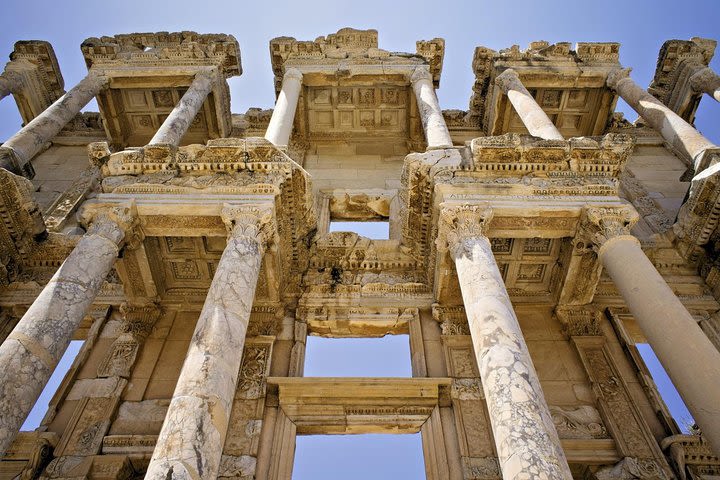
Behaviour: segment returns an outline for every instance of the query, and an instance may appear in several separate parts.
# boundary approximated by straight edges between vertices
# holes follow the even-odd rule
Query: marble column
[[[414,71],[410,79],[415,95],[419,113],[424,130],[429,150],[434,149],[453,148],[453,143],[451,137],[442,114],[433,84],[432,77],[427,67],[418,67]]]
[[[691,125],[629,78],[629,69],[614,71],[607,76],[607,85],[616,92],[625,101],[654,129],[670,144],[679,151],[689,157],[694,163],[696,174],[701,166],[703,154],[708,148],[717,148],[714,144],[702,135]]]
[[[689,81],[693,91],[705,93],[720,103],[720,76],[708,67],[702,67],[690,76]]]
[[[629,229],[638,219],[637,213],[629,206],[615,208],[589,207],[586,211],[587,220],[593,243],[598,246],[599,259],[616,286],[633,316],[664,367],[700,428],[716,453],[720,453],[720,354],[644,253],[638,240],[630,234]]]
[[[44,145],[55,137],[80,111],[89,102],[108,84],[108,78],[101,73],[91,70],[87,76],[9,139],[0,148],[0,167],[19,174],[24,171],[27,176],[32,176],[32,167],[30,163],[33,157],[41,151]]]
[[[531,135],[547,140],[564,140],[564,138],[552,121],[542,109],[535,99],[525,87],[516,72],[512,69],[506,69],[503,73],[498,76],[495,81],[506,95]]]
[[[93,302],[99,290],[117,258],[119,250],[136,224],[136,219],[130,207],[115,207],[96,211],[89,229],[41,292],[14,329],[0,347],[0,456],[9,447],[69,344],[73,334]]]
[[[449,248],[455,264],[488,409],[502,473],[505,480],[536,478],[561,479],[570,480],[572,477],[519,324],[486,235],[493,213],[487,206],[462,206],[443,209],[441,217]]]
[[[266,131],[265,138],[278,147],[287,147],[292,131],[297,106],[302,85],[303,74],[295,68],[290,68],[284,74],[282,83],[282,87],[277,99],[271,118]]]
[[[196,74],[193,81],[178,103],[170,113],[148,144],[162,144],[179,146],[182,139],[200,110],[205,100],[213,87],[214,80],[218,74],[216,70],[203,70]]]
[[[272,209],[263,207],[225,205],[221,214],[229,230],[227,245],[221,257],[196,326],[171,402],[146,474],[146,480],[186,479],[216,479],[230,417],[254,295],[266,243],[273,231]]]

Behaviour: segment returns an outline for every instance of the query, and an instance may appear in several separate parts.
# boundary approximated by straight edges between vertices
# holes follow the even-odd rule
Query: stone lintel
[[[178,32],[135,33],[89,38],[82,42],[81,49],[88,67],[131,66],[153,66],[162,65],[171,67],[176,65],[201,66],[217,66],[226,78],[242,74],[240,50],[237,40],[231,35],[221,34],[200,34],[190,31]]]
[[[303,74],[324,71],[331,75],[345,76],[366,73],[372,75],[382,74],[395,68],[404,69],[423,64],[429,65],[435,86],[439,85],[445,47],[443,39],[437,38],[427,41],[423,40],[416,42],[416,54],[398,54],[378,48],[378,34],[376,30],[358,30],[350,28],[343,28],[336,33],[321,37],[313,41],[299,41],[291,37],[277,37],[270,41],[271,62],[275,78],[276,93],[280,91],[284,71],[291,66],[300,70]]]
[[[269,394],[277,393],[280,408],[297,427],[298,433],[311,434],[386,433],[416,433],[438,405],[445,404],[449,399],[450,378],[352,378],[268,377]]]
[[[547,175],[556,172],[571,172],[579,174],[617,177],[633,151],[634,141],[630,135],[610,133],[600,137],[573,138],[566,140],[545,140],[530,136],[509,133],[501,136],[479,137],[472,140],[471,149],[475,169],[485,171],[489,174],[525,176],[531,171],[536,175]]]

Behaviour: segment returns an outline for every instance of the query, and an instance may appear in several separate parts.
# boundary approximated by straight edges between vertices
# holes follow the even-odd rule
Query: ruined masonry
[[[720,149],[692,127],[699,101],[720,101],[720,77],[708,67],[717,43],[709,39],[670,40],[662,46],[653,83],[646,90],[619,63],[619,43],[538,43],[496,51],[478,46],[471,63],[475,75],[468,111],[442,110],[437,98],[446,44],[439,38],[417,41],[415,52],[393,53],[379,48],[377,31],[345,28],[310,42],[282,36],[269,42],[277,101],[274,109],[231,114],[227,79],[242,74],[239,45],[231,35],[159,32],[89,38],[81,44],[88,75],[67,91],[51,45],[42,41],[19,41],[0,77],[0,97],[13,95],[25,125],[0,148],[0,479],[223,479],[290,480],[297,435],[421,432],[427,480],[672,480],[718,480],[720,471]],[[412,378],[314,378],[303,376],[307,337],[374,337],[408,334]],[[637,349],[639,343],[650,343],[697,422],[688,435],[669,414]],[[18,432],[71,340],[85,341],[37,430]],[[351,232],[328,232],[331,221],[389,222],[389,240],[372,240]],[[614,111],[620,97],[640,115],[633,124]],[[80,112],[94,98],[100,112]]]

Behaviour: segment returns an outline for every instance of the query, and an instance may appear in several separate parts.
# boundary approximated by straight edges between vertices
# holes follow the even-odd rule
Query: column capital
[[[555,310],[555,314],[562,323],[565,334],[570,337],[583,336],[602,336],[602,327],[601,329],[602,313],[598,309],[588,305],[583,306],[569,305],[558,305]]]
[[[229,237],[247,237],[257,242],[263,246],[272,241],[276,227],[272,207],[267,206],[247,205],[237,205],[225,204],[222,209],[221,213],[221,217],[226,226]]]
[[[493,217],[493,212],[489,205],[485,204],[478,205],[466,205],[446,207],[441,205],[441,210],[439,220],[439,233],[437,241],[437,245],[439,249],[449,248],[451,252],[455,255],[462,246],[463,241],[474,238],[482,237],[486,237],[490,223]]]
[[[159,318],[163,311],[161,306],[156,303],[136,304],[126,302],[121,304],[119,309],[123,320],[120,329],[123,334],[128,334],[139,340],[144,339],[150,335],[155,323]]]
[[[517,73],[514,69],[508,68],[495,78],[495,84],[502,89],[503,93],[507,93],[509,90],[524,90],[524,86]]]
[[[428,80],[426,81],[432,82],[432,76],[429,69],[429,66],[422,65],[415,68],[412,73],[410,77],[410,82],[413,84],[417,83],[423,80]]]
[[[690,76],[689,81],[691,87],[694,92],[701,93],[707,93],[711,96],[720,86],[720,77],[709,67],[700,65],[697,70]]]
[[[631,205],[622,205],[620,206],[586,206],[584,213],[584,217],[581,221],[581,228],[587,237],[587,240],[592,243],[597,250],[599,252],[609,241],[620,238],[630,239],[635,242],[639,242],[630,232],[630,230],[640,218],[637,212]]]
[[[606,78],[606,82],[607,86],[613,90],[617,90],[619,86],[620,82],[626,79],[630,79],[631,68],[620,68],[610,72]]]
[[[135,248],[144,240],[144,236],[140,228],[140,222],[135,205],[134,203],[122,205],[112,205],[114,206],[90,204],[85,206],[80,214],[80,219],[81,223],[87,226],[88,234],[92,234],[101,236],[113,242],[119,246],[125,245],[131,248]]]
[[[295,68],[288,68],[285,72],[283,76],[283,82],[287,80],[294,80],[301,83],[303,79],[303,75],[301,71],[299,69]]]

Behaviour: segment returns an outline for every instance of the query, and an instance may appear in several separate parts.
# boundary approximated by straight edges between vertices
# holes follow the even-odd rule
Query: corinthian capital
[[[80,215],[80,220],[87,228],[88,234],[98,235],[106,238],[114,242],[119,246],[125,245],[131,248],[137,247],[142,241],[144,237],[140,228],[140,222],[134,202],[129,204],[108,206],[109,205],[88,204],[83,210]]]
[[[222,208],[221,217],[226,226],[229,238],[245,237],[256,241],[264,246],[266,244],[271,241],[275,231],[275,225],[273,211],[272,207],[264,206],[238,205],[227,204]]]
[[[493,216],[492,209],[487,205],[461,205],[463,206],[441,207],[439,223],[438,248],[442,249],[446,247],[455,252],[461,245],[463,241],[468,239],[487,236],[488,228]]]
[[[629,78],[631,72],[631,68],[624,68],[611,71],[608,75],[606,79],[606,83],[608,87],[616,91],[621,81]]]
[[[623,237],[633,237],[630,232],[631,227],[638,221],[639,216],[636,210],[632,207],[628,205],[605,207],[588,206],[585,210],[585,218],[582,227],[586,232],[591,242],[597,247],[602,247],[605,243],[614,238]]]

